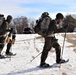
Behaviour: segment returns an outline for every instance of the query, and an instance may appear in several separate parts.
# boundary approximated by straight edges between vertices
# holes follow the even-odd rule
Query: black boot
[[[45,68],[49,67],[50,65],[46,63],[42,63],[41,65],[40,63],[40,67]]]
[[[5,56],[0,54],[0,59],[2,59],[7,58]]]
[[[6,55],[12,56],[15,55],[11,52],[6,52]]]
[[[67,61],[63,59],[59,59],[61,60],[56,60],[57,65],[58,64],[65,63]]]

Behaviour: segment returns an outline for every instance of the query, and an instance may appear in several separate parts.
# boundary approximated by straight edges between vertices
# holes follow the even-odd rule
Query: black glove
[[[16,37],[16,35],[14,35],[13,34],[12,39],[15,39]]]
[[[66,28],[70,25],[66,24],[68,25],[64,24],[63,27],[64,28]]]
[[[11,34],[13,32],[13,28],[11,28],[10,31]]]

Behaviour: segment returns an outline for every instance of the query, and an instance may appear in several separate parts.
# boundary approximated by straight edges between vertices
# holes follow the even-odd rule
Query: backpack
[[[47,31],[50,23],[51,22],[51,18],[49,16],[45,16],[43,17],[38,20],[36,20],[36,26],[34,28],[35,33],[38,33],[39,35],[46,36],[47,35]]]
[[[5,20],[4,15],[0,14],[0,27],[4,21]]]

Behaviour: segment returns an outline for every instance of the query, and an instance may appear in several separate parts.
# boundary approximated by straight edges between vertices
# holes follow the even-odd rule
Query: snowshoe
[[[67,60],[61,59],[60,61],[56,61],[57,64],[61,64],[66,63],[70,60],[68,58]]]

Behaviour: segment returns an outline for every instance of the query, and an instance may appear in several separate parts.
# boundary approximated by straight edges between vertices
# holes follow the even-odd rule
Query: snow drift
[[[21,35],[17,34],[16,41],[14,45],[12,46],[11,50],[13,53],[17,53],[17,55],[15,56],[10,57],[12,58],[0,59],[0,75],[76,75],[76,33],[67,33],[65,44],[63,56],[64,59],[68,59],[69,57],[69,61],[68,63],[54,66],[51,68],[42,69],[37,67],[40,63],[40,55],[35,59],[31,62],[32,59],[41,52],[42,52],[44,44],[44,38],[43,38],[40,36],[36,34],[27,34],[29,35],[23,34]],[[55,50],[52,48],[49,53],[48,57],[46,61],[48,63],[51,65],[53,65],[54,64],[56,59],[55,54]],[[64,37],[64,33],[60,34],[56,34],[56,38],[60,39],[58,41],[61,46],[62,49]],[[4,54],[6,49],[6,44],[3,50],[3,54]],[[62,67],[59,67],[60,66]]]

